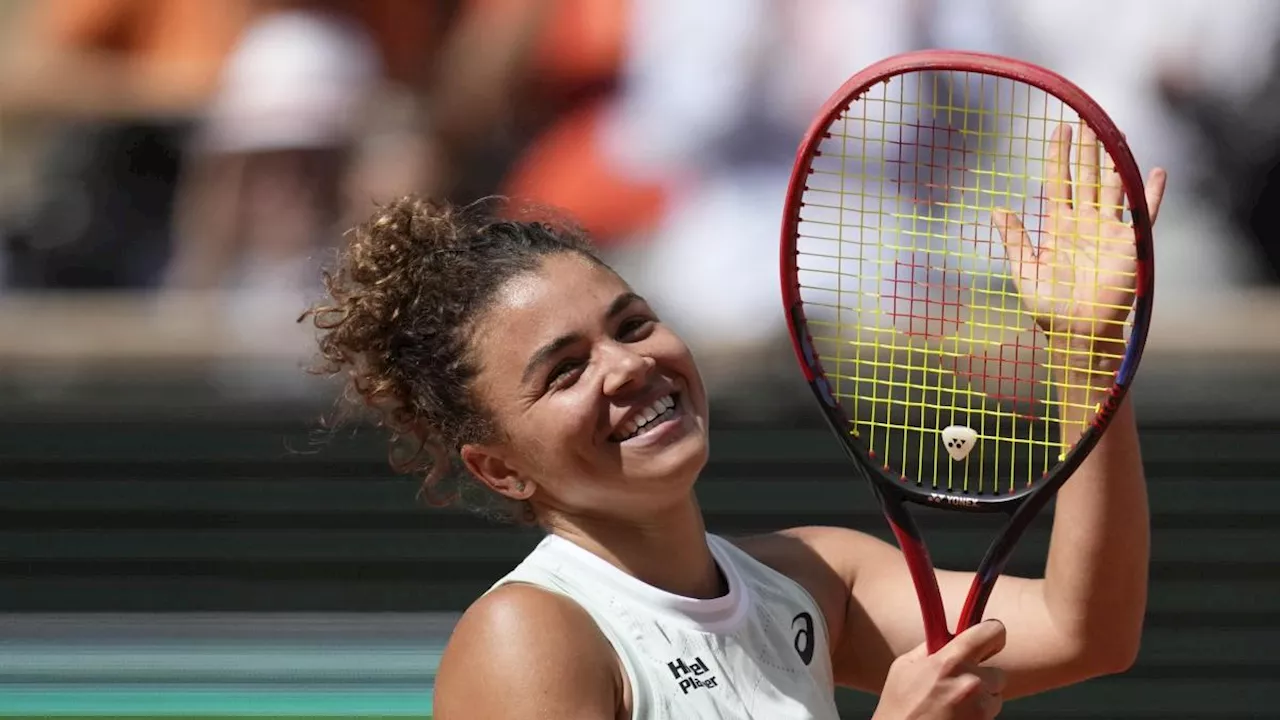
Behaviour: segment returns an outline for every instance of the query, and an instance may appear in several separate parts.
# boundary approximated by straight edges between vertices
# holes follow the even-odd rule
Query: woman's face
[[[572,515],[616,517],[643,516],[686,498],[708,455],[707,402],[704,387],[689,349],[615,273],[579,255],[569,253],[549,256],[538,271],[513,278],[500,290],[493,306],[478,320],[472,342],[480,366],[474,389],[500,431],[493,443],[463,447],[463,459],[471,471],[500,493]]]

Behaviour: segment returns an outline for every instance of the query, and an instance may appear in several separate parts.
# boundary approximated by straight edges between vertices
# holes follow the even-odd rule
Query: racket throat
[[[985,607],[1000,573],[988,569],[975,576],[958,620],[956,632],[959,633],[981,622]]]
[[[1041,494],[1022,504],[1013,512],[1008,523],[980,562],[959,618],[956,631],[958,633],[981,622],[989,599],[998,580],[1004,571],[1015,547],[1040,509],[1048,501],[1049,495]]]
[[[948,628],[945,609],[933,564],[918,527],[902,506],[891,502],[884,502],[885,515],[903,553],[915,588],[921,609],[928,651],[931,655],[947,644],[953,637]]]

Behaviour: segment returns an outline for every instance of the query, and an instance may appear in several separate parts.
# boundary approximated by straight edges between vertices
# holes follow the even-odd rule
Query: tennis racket
[[[913,503],[959,511],[1007,513],[1008,520],[981,560],[955,632],[979,623],[991,592],[1024,530],[1096,443],[1125,395],[1138,366],[1150,318],[1152,291],[1152,230],[1141,174],[1123,136],[1100,106],[1064,77],[1018,60],[966,52],[922,51],[888,58],[854,75],[827,102],[802,139],[791,179],[782,229],[780,269],[786,315],[799,363],[830,425],[875,492],[906,559],[921,605],[928,649],[934,653],[951,639],[932,560],[908,506]]]

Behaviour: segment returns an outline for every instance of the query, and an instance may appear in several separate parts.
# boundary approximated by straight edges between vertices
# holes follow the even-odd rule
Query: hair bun
[[[349,246],[353,262],[348,265],[357,272],[352,279],[363,284],[381,284],[389,281],[409,266],[429,262],[429,256],[438,250],[458,248],[460,237],[468,233],[459,225],[460,215],[451,205],[421,198],[408,196],[379,207],[373,215],[355,230]]]
[[[451,497],[451,488],[462,488],[466,504],[467,475],[455,466],[457,449],[466,443],[484,441],[494,436],[494,421],[474,393],[473,385],[478,369],[472,353],[470,326],[508,279],[536,270],[547,256],[572,252],[597,261],[585,237],[564,224],[512,218],[512,211],[529,216],[496,196],[462,206],[408,195],[381,206],[351,233],[334,266],[322,275],[327,296],[302,315],[317,327],[320,361],[313,369],[320,374],[347,374],[344,409],[371,410],[390,431],[390,459],[395,470],[421,475],[426,493]],[[506,514],[505,499],[494,497]]]

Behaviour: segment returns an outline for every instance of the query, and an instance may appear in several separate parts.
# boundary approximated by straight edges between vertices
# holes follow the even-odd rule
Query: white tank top
[[[812,596],[793,580],[764,565],[724,539],[708,533],[709,547],[727,582],[728,594],[708,601],[674,595],[646,584],[570,541],[549,534],[518,567],[492,587],[515,582],[530,584],[564,595],[586,609],[608,639],[620,659],[631,688],[633,720],[699,719],[838,720],[825,619]]]

